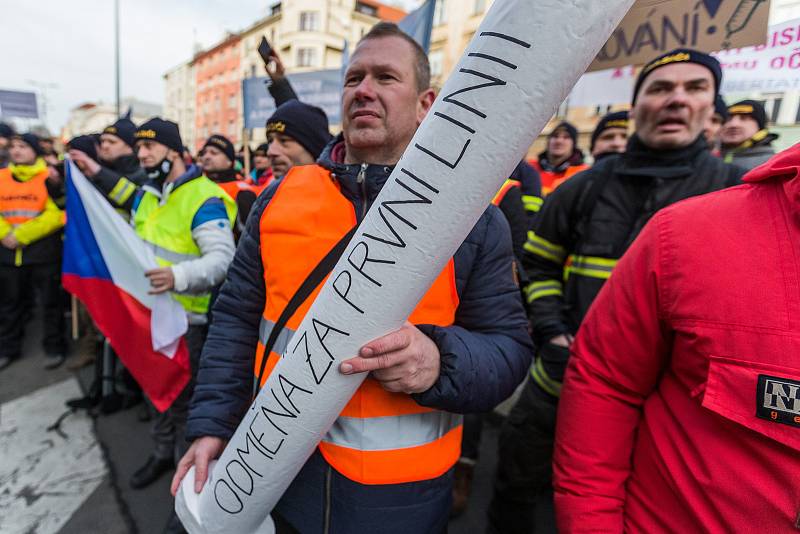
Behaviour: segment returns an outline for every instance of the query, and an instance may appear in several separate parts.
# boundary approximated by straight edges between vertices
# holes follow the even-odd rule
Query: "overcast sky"
[[[70,109],[86,101],[114,102],[114,25],[113,0],[40,0],[29,2],[2,0],[3,42],[12,45],[6,49],[0,70],[0,89],[39,91],[31,82],[54,84],[58,87],[47,88],[47,124],[55,135],[65,122]],[[163,104],[163,73],[191,57],[195,40],[206,47],[220,40],[227,30],[240,30],[265,15],[275,0],[120,0],[121,78],[121,96]],[[397,0],[392,2],[408,10],[419,4],[419,0]]]

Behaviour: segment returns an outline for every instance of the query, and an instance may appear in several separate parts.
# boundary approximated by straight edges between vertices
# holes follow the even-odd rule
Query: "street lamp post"
[[[116,113],[117,117],[121,117],[120,86],[120,44],[119,33],[120,35],[119,26],[119,0],[115,0],[114,7],[115,40],[115,99]]]

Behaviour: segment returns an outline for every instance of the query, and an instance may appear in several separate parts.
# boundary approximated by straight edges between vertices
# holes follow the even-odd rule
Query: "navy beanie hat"
[[[305,148],[316,160],[331,138],[327,116],[321,108],[300,102],[299,100],[293,99],[279,106],[266,122],[266,133],[280,133],[290,136]]]
[[[711,55],[691,49],[679,48],[666,53],[652,60],[642,67],[636,80],[633,95],[633,104],[635,104],[640,89],[648,75],[658,68],[677,63],[694,63],[705,67],[712,73],[715,83],[715,97],[719,92],[722,79],[722,70],[719,61]]]
[[[123,140],[128,145],[132,148],[134,147],[136,139],[135,134],[137,130],[136,126],[129,118],[122,118],[105,128],[102,132],[104,134],[108,134],[116,136]]]
[[[135,137],[136,141],[151,140],[162,144],[179,153],[183,153],[183,145],[180,135],[178,125],[174,122],[162,119],[158,117],[154,117],[147,121],[138,128],[135,133]]]
[[[767,119],[766,112],[762,104],[756,100],[743,100],[732,105],[727,109],[728,115],[750,115],[757,122],[760,130],[766,128]]]
[[[629,117],[627,111],[618,111],[616,112],[608,113],[602,118],[593,132],[591,138],[590,147],[590,151],[594,151],[594,146],[598,138],[606,129],[615,128],[623,128],[627,130],[629,126]]]
[[[231,162],[235,162],[236,158],[236,152],[233,144],[229,139],[222,135],[218,134],[214,134],[209,137],[200,151],[201,155],[207,147],[212,146],[221,151],[222,151]]]

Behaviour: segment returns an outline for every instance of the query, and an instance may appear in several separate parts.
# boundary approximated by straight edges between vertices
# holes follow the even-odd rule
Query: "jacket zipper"
[[[331,514],[331,497],[332,475],[332,469],[329,465],[326,470],[325,479],[325,502],[324,515],[323,534],[330,534]]]
[[[363,220],[366,214],[367,210],[367,196],[365,178],[366,170],[369,164],[365,163],[361,163],[361,168],[357,176],[357,182],[360,186],[362,198],[362,204],[361,215],[359,220]]]

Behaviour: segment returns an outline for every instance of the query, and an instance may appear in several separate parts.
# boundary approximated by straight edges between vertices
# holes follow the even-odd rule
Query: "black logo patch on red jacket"
[[[800,427],[800,381],[764,375],[758,375],[756,402],[757,409],[756,417],[779,423]]]

